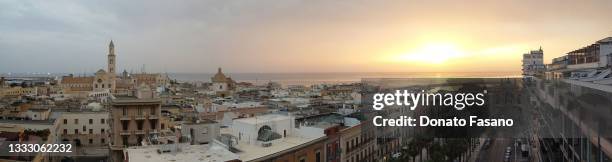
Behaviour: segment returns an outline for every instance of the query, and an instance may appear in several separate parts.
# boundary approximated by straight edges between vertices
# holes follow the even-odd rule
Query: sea
[[[358,72],[338,72],[336,73],[226,73],[226,76],[230,77],[234,80],[240,82],[249,82],[258,85],[262,85],[271,82],[277,82],[284,86],[291,85],[302,85],[325,84],[334,84],[359,82],[363,79],[370,78],[510,78],[521,77],[521,72]],[[201,81],[208,82],[214,74],[210,73],[169,73],[170,78],[186,82],[197,82]]]
[[[351,83],[358,82],[366,78],[508,78],[521,77],[520,72],[337,72],[335,73],[224,73],[229,77],[238,82],[249,82],[258,85],[262,85],[271,82],[277,82],[284,86],[291,85],[305,85],[307,86],[317,84],[330,84]],[[209,82],[214,73],[168,73],[171,79],[181,82]],[[54,77],[58,78],[69,74],[63,73],[5,73],[0,75],[1,76],[9,78],[26,77]],[[75,76],[79,76],[79,74],[74,74]]]

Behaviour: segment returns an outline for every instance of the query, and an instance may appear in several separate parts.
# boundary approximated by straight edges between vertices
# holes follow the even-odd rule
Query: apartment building
[[[544,74],[545,68],[545,66],[543,62],[543,51],[541,47],[539,50],[533,50],[528,53],[524,54],[523,53],[522,66],[522,74],[526,76],[536,76]]]
[[[61,140],[65,142],[74,142],[77,146],[90,147],[100,146],[104,146],[108,145],[110,129],[109,124],[109,113],[105,111],[85,111],[81,112],[64,112],[56,121],[57,128],[58,132],[56,132]]]
[[[119,97],[111,101],[110,118],[111,139],[110,143],[113,159],[113,161],[120,161],[123,157],[123,149],[130,146],[138,146],[142,145],[143,141],[149,141],[149,139],[155,138],[159,135],[161,128],[160,120],[161,116],[161,101],[162,100],[150,97],[143,98],[142,96],[149,96],[147,95],[139,95],[141,98],[131,97]]]

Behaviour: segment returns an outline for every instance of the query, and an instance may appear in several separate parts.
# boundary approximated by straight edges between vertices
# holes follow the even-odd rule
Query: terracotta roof
[[[64,76],[62,79],[61,83],[64,84],[83,84],[87,83],[88,84],[92,84],[94,81],[94,77],[80,77]]]

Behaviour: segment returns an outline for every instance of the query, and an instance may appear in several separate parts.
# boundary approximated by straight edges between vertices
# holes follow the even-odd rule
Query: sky
[[[522,54],[543,47],[545,63],[568,52],[612,35],[612,1],[567,1],[563,0],[545,1],[492,1],[488,0],[460,1],[393,1],[341,0],[337,1],[309,0],[263,0],[215,1],[201,0],[169,1],[161,0],[123,1],[119,0],[87,1],[51,1],[5,0],[0,2],[0,73],[46,72],[57,73],[92,73],[99,69],[106,69],[106,59],[108,44],[111,39],[115,42],[118,70],[140,72],[143,68],[150,72],[210,73],[221,67],[226,71],[237,73],[347,72],[475,72],[520,71]]]

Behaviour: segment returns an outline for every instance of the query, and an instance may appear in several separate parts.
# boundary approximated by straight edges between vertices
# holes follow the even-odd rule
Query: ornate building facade
[[[119,77],[116,72],[116,61],[115,47],[112,39],[108,47],[107,64],[107,70],[100,69],[92,76],[81,76],[77,77],[72,75],[62,77],[61,84],[65,94],[71,94],[79,96],[86,96],[90,93],[95,92],[97,93],[102,92],[107,92],[112,94],[127,95],[132,90],[136,88],[141,84],[145,84],[150,87],[155,87],[166,86],[169,82],[169,77],[165,74],[154,73],[150,74],[143,73],[139,74],[128,74],[125,70]]]
[[[211,78],[212,83],[211,88],[211,90],[215,92],[216,95],[223,98],[223,97],[227,97],[231,95],[232,90],[234,90],[235,86],[235,82],[233,81],[231,77],[226,77],[223,73],[221,68],[218,68],[218,72]]]

